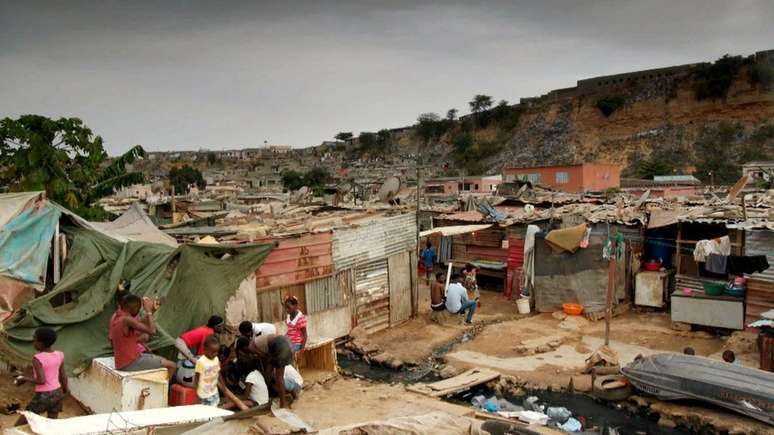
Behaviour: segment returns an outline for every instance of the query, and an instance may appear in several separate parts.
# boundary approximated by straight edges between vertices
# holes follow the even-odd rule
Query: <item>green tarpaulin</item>
[[[33,332],[38,326],[50,326],[58,330],[58,339],[53,348],[64,351],[67,370],[76,370],[84,367],[92,358],[113,354],[107,335],[109,320],[116,307],[116,290],[120,279],[131,281],[131,292],[143,296],[159,297],[163,303],[156,316],[159,331],[149,345],[152,351],[171,346],[178,335],[192,327],[203,325],[212,314],[223,315],[226,302],[236,291],[241,281],[255,271],[272,249],[272,245],[251,245],[237,246],[215,245],[183,245],[176,248],[153,243],[139,242],[122,243],[93,230],[66,228],[66,232],[73,238],[73,245],[68,255],[62,279],[50,293],[29,302],[6,326],[6,335],[2,340],[10,360],[29,363],[34,352],[31,343]]]

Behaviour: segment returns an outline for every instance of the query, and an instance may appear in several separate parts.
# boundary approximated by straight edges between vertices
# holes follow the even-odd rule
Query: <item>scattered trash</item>
[[[500,398],[497,402],[500,411],[513,412],[517,412],[522,411],[525,409],[523,407],[516,405],[505,399]]]
[[[538,412],[542,414],[545,410],[545,406],[537,403],[539,398],[535,396],[530,396],[525,399],[523,405],[525,410]]]
[[[544,426],[547,425],[549,417],[541,412],[530,411],[526,410],[518,413],[518,419],[529,424],[532,424]]]
[[[561,424],[564,423],[570,419],[572,415],[571,411],[564,407],[548,407],[546,413],[550,419],[557,422]]]
[[[497,403],[491,400],[490,400],[485,403],[484,408],[487,412],[494,413],[498,411],[499,411],[499,407]]]
[[[580,422],[571,417],[566,420],[568,421],[558,426],[563,430],[569,432],[579,432],[582,430],[582,426]]]
[[[481,395],[478,395],[473,397],[471,401],[471,405],[477,408],[483,408],[483,407],[486,402],[487,401],[485,396]]]

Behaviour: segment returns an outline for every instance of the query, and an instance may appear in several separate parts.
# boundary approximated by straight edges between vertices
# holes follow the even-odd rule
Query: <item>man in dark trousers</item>
[[[287,408],[287,400],[284,382],[284,375],[285,367],[293,363],[293,354],[290,341],[286,336],[271,334],[263,334],[253,338],[250,343],[247,350],[259,359],[264,370],[264,378],[268,385],[273,379],[275,389],[279,396],[281,408]]]

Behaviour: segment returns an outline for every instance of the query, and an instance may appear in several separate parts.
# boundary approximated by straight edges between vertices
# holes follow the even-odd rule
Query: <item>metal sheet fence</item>
[[[388,328],[390,321],[390,310],[388,264],[387,259],[381,259],[374,261],[360,264],[355,270],[355,290],[356,304],[355,315],[357,326],[363,326],[369,333]]]
[[[405,214],[396,216],[380,218],[351,229],[335,230],[333,237],[333,260],[335,270],[344,270],[353,268],[364,262],[380,259],[384,259],[395,254],[416,249],[416,216],[412,214]]]
[[[749,230],[745,232],[745,255],[751,256],[754,255],[765,255],[770,266],[769,268],[761,273],[752,274],[750,277],[756,280],[774,283],[774,231],[766,230]]]
[[[351,270],[343,270],[329,277],[312,281],[305,283],[306,307],[308,313],[311,314],[334,308],[345,306],[350,302],[352,295],[353,274]]]

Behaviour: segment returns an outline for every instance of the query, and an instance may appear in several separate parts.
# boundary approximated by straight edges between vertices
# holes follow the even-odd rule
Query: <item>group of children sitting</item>
[[[229,409],[266,405],[270,400],[270,385],[278,385],[274,393],[281,393],[280,402],[284,405],[288,399],[285,394],[289,395],[291,400],[297,398],[303,387],[303,379],[295,366],[296,354],[304,349],[307,340],[306,319],[298,307],[298,299],[291,297],[285,300],[287,336],[277,336],[274,324],[243,322],[239,325],[239,336],[231,345],[224,345],[214,332],[202,338],[202,345],[197,347],[194,372],[195,376],[193,387],[201,404]],[[65,373],[63,352],[52,348],[57,340],[57,333],[53,328],[43,327],[34,330],[33,345],[36,352],[32,359],[32,377],[16,373],[14,384],[32,383],[34,387],[34,396],[25,409],[40,415],[45,413],[48,418],[57,418],[62,409],[64,399],[68,392],[67,378]],[[144,344],[138,341],[136,345],[141,355],[151,354]],[[26,418],[22,415],[16,422],[16,426],[26,424]],[[248,399],[240,400],[232,392],[243,393]],[[121,335],[116,330],[109,334],[112,342],[116,339],[113,335]],[[228,399],[221,403],[220,390]],[[280,360],[284,370],[275,370]],[[281,384],[279,379],[271,379],[277,373],[282,377]],[[177,369],[171,368],[170,377]],[[265,347],[265,353],[260,350],[261,346]]]

